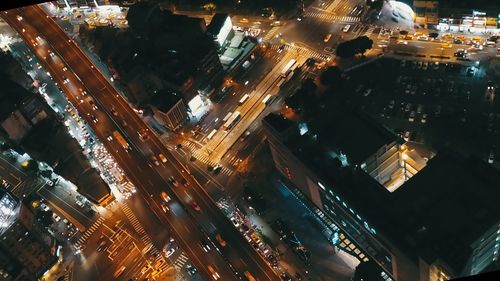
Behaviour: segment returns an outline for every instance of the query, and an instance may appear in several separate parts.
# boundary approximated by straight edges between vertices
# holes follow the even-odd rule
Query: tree
[[[342,58],[347,58],[355,56],[356,54],[360,54],[364,55],[364,54],[367,50],[372,48],[373,44],[373,42],[369,37],[365,36],[361,36],[351,40],[350,41],[346,41],[339,44],[336,51],[337,56],[341,57]]]
[[[357,53],[364,55],[365,52],[373,47],[373,40],[366,36],[362,36],[355,39],[357,49],[356,52]]]
[[[53,222],[53,212],[49,210],[48,211],[44,211],[40,209],[38,209],[38,210],[36,213],[36,217],[39,222],[44,226],[46,227],[50,226]]]
[[[435,32],[431,32],[430,34],[429,32],[429,37],[432,38],[436,38],[440,35],[439,34]]]
[[[384,281],[384,280],[381,275],[382,270],[381,269],[376,263],[372,261],[367,261],[369,262],[363,262],[358,265],[355,270],[354,277],[353,275],[352,281]]]

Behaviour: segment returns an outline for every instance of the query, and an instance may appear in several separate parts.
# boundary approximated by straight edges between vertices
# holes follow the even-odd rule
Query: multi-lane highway
[[[137,187],[152,210],[167,227],[171,228],[174,236],[204,277],[210,279],[217,277],[207,266],[214,268],[222,280],[236,280],[233,269],[241,274],[248,270],[259,280],[279,280],[268,265],[240,235],[207,194],[187,172],[165,147],[154,133],[150,131],[128,104],[116,91],[112,85],[84,54],[75,42],[67,36],[51,18],[37,5],[1,13],[4,18],[24,39],[84,118],[93,128],[99,137]],[[220,234],[226,242],[225,246],[217,244],[223,255],[213,250],[204,253],[200,244],[201,238],[207,235],[216,243],[215,234]],[[170,205],[170,211],[164,212],[161,206],[161,199],[159,195],[161,191],[165,191],[183,202],[174,201]],[[131,145],[131,151],[126,151],[112,134],[115,130],[121,133]],[[151,156],[157,156],[162,152],[168,161],[157,166],[151,160]],[[173,175],[179,182],[183,177],[189,183],[187,188],[181,184],[171,185],[167,179]],[[200,212],[191,207],[193,199],[201,208]],[[141,130],[146,130],[143,138],[137,133]],[[128,121],[126,127],[122,120]]]

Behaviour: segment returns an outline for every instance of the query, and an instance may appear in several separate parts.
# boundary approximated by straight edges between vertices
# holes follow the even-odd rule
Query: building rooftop
[[[344,112],[333,110],[333,114],[323,121],[319,121],[320,125],[319,130],[316,132],[319,142],[327,148],[333,149],[337,148],[348,157],[349,161],[358,165],[362,163],[382,147],[399,139],[388,130],[384,128],[374,121],[361,113]],[[316,120],[311,122],[317,122]]]
[[[423,259],[432,262],[439,257],[458,272],[462,269],[471,252],[470,245],[488,228],[497,221],[500,207],[496,199],[500,197],[500,172],[479,159],[475,158],[466,158],[454,152],[447,150],[443,150],[427,163],[429,164],[392,194],[360,170],[355,173],[345,176],[335,185],[335,189],[365,217],[375,225],[375,229],[381,232],[391,240],[412,252],[416,251]]]

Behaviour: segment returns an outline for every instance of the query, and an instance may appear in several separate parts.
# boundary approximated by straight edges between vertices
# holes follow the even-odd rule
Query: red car
[[[200,207],[194,199],[192,201],[191,199],[191,204],[194,210],[199,212],[200,210],[201,212],[201,208]]]
[[[181,180],[180,181],[182,185],[186,188],[188,188],[189,184],[188,182],[185,178],[181,178]]]

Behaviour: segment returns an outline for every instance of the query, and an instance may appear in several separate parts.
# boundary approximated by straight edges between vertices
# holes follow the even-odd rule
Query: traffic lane
[[[227,217],[224,216],[216,204],[210,199],[208,194],[206,194],[204,189],[198,189],[194,188],[192,195],[201,201],[197,201],[205,215],[208,215],[217,226],[218,233],[228,242],[224,251],[226,255],[232,258],[230,262],[241,266],[240,260],[248,266],[260,270],[256,274],[262,280],[273,280],[273,277],[276,278],[273,271],[269,266],[248,243],[234,227]],[[245,268],[239,267],[240,272]],[[191,178],[188,181],[197,181]],[[202,186],[197,183],[196,182],[196,186]],[[179,186],[179,188],[185,188],[180,186]],[[180,162],[179,165],[183,165]]]
[[[62,84],[62,83],[61,82],[61,84]],[[108,147],[108,149],[109,149],[109,148]],[[208,275],[208,274],[207,273],[207,275]]]
[[[61,209],[65,212],[71,217],[70,221],[78,227],[79,231],[83,231],[91,226],[95,221],[97,217],[93,218],[83,213],[80,209],[75,207],[76,203],[71,205],[66,199],[59,195],[55,192],[54,188],[48,187],[44,187],[40,188],[37,192],[40,196],[50,203],[51,206],[56,206],[56,209]],[[76,223],[72,220],[76,220],[78,223]],[[81,226],[79,227],[78,222]]]
[[[212,220],[217,226],[218,233],[226,237],[225,240],[229,242],[226,246],[224,251],[227,257],[231,257],[231,263],[234,265],[238,265],[238,271],[242,272],[247,266],[264,271],[272,271],[266,273],[258,274],[262,280],[273,280],[274,273],[263,259],[259,256],[254,258],[253,254],[257,254],[253,248],[246,242],[240,234],[218,208],[216,204],[210,199],[199,189],[193,188],[191,194],[201,208],[200,214],[194,214],[201,217],[208,215],[213,218]],[[180,172],[179,171],[175,176],[178,181]],[[188,178],[188,183],[193,181],[193,178]],[[179,184],[178,190],[185,187],[183,187]],[[198,183],[195,185],[191,184],[193,186],[200,186]],[[210,238],[214,239],[214,235]],[[234,250],[235,247],[238,250]]]

